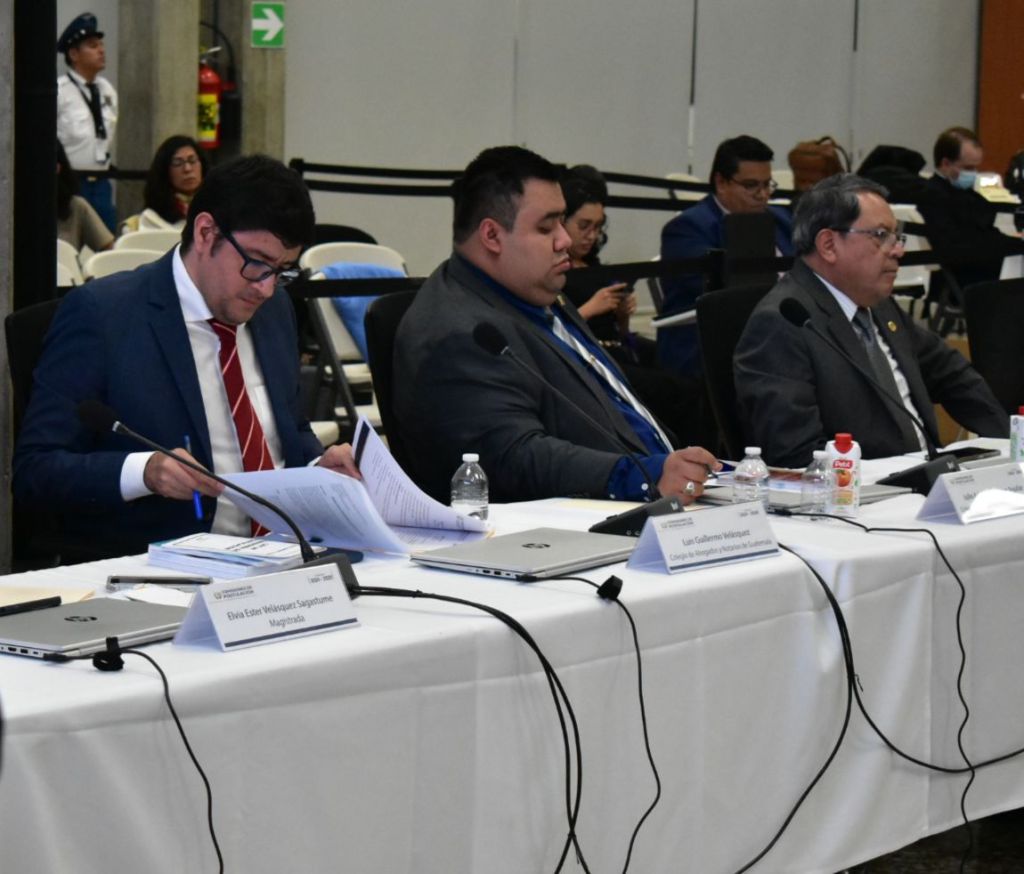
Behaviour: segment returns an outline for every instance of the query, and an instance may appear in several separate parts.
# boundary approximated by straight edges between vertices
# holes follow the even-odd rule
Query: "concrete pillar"
[[[14,200],[13,171],[14,137],[14,52],[6,51],[0,57],[0,202],[8,206],[0,212],[0,316],[5,317],[11,311],[13,302],[13,270],[12,257],[13,225],[12,205]],[[11,559],[11,511],[10,492],[11,452],[13,440],[9,381],[5,374],[0,380],[0,573],[9,570]],[[15,0],[0,0],[0,45],[10,46],[14,44],[13,24]],[[0,361],[7,361],[6,340],[0,331]]]
[[[241,139],[240,150],[242,154],[260,152],[284,160],[285,49],[264,49],[251,47],[251,0],[203,0],[204,21],[212,21],[216,12],[218,26],[222,30],[234,49],[241,100]],[[214,42],[206,30],[203,41]]]
[[[125,169],[147,169],[158,145],[171,134],[196,135],[200,0],[120,0],[119,15],[118,68],[119,114],[117,137],[116,164]],[[139,212],[142,202],[142,183],[119,182],[118,187],[118,210],[121,217]]]

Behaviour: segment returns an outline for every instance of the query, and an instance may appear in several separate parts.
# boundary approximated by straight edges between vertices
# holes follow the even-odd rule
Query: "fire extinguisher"
[[[224,89],[222,80],[214,68],[208,63],[210,53],[204,53],[200,59],[198,79],[198,130],[197,141],[202,148],[214,150],[220,146],[220,116],[221,96]]]

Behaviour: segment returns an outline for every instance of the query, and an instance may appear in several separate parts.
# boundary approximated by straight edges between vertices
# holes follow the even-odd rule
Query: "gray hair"
[[[831,228],[849,229],[860,216],[859,194],[874,194],[884,199],[889,195],[886,188],[866,178],[850,173],[843,173],[826,178],[801,195],[796,208],[792,229],[792,241],[797,255],[807,255],[815,250],[815,239],[820,230]]]

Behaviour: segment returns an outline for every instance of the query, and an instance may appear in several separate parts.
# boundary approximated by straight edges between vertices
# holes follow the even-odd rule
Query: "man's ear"
[[[840,233],[828,228],[822,228],[815,237],[815,249],[818,255],[828,264],[835,264],[838,258],[837,241]]]
[[[497,221],[492,218],[484,218],[477,229],[477,234],[483,247],[489,252],[496,256],[501,254],[503,247],[503,242],[505,230]]]
[[[193,224],[193,245],[198,252],[205,254],[211,250],[219,235],[217,224],[210,212],[200,212],[195,218]]]

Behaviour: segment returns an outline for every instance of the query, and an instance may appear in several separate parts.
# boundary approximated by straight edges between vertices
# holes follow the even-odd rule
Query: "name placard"
[[[648,518],[637,546],[627,564],[630,568],[673,573],[778,554],[778,546],[761,502],[751,502],[695,511]]]
[[[963,524],[1004,517],[1024,513],[1024,465],[1017,463],[1009,463],[996,466],[945,473],[936,480],[918,514],[918,520],[949,519],[954,516]]]
[[[338,568],[331,564],[197,587],[197,591],[187,614],[174,639],[175,644],[215,644],[225,651],[355,626],[357,622],[353,606]]]

